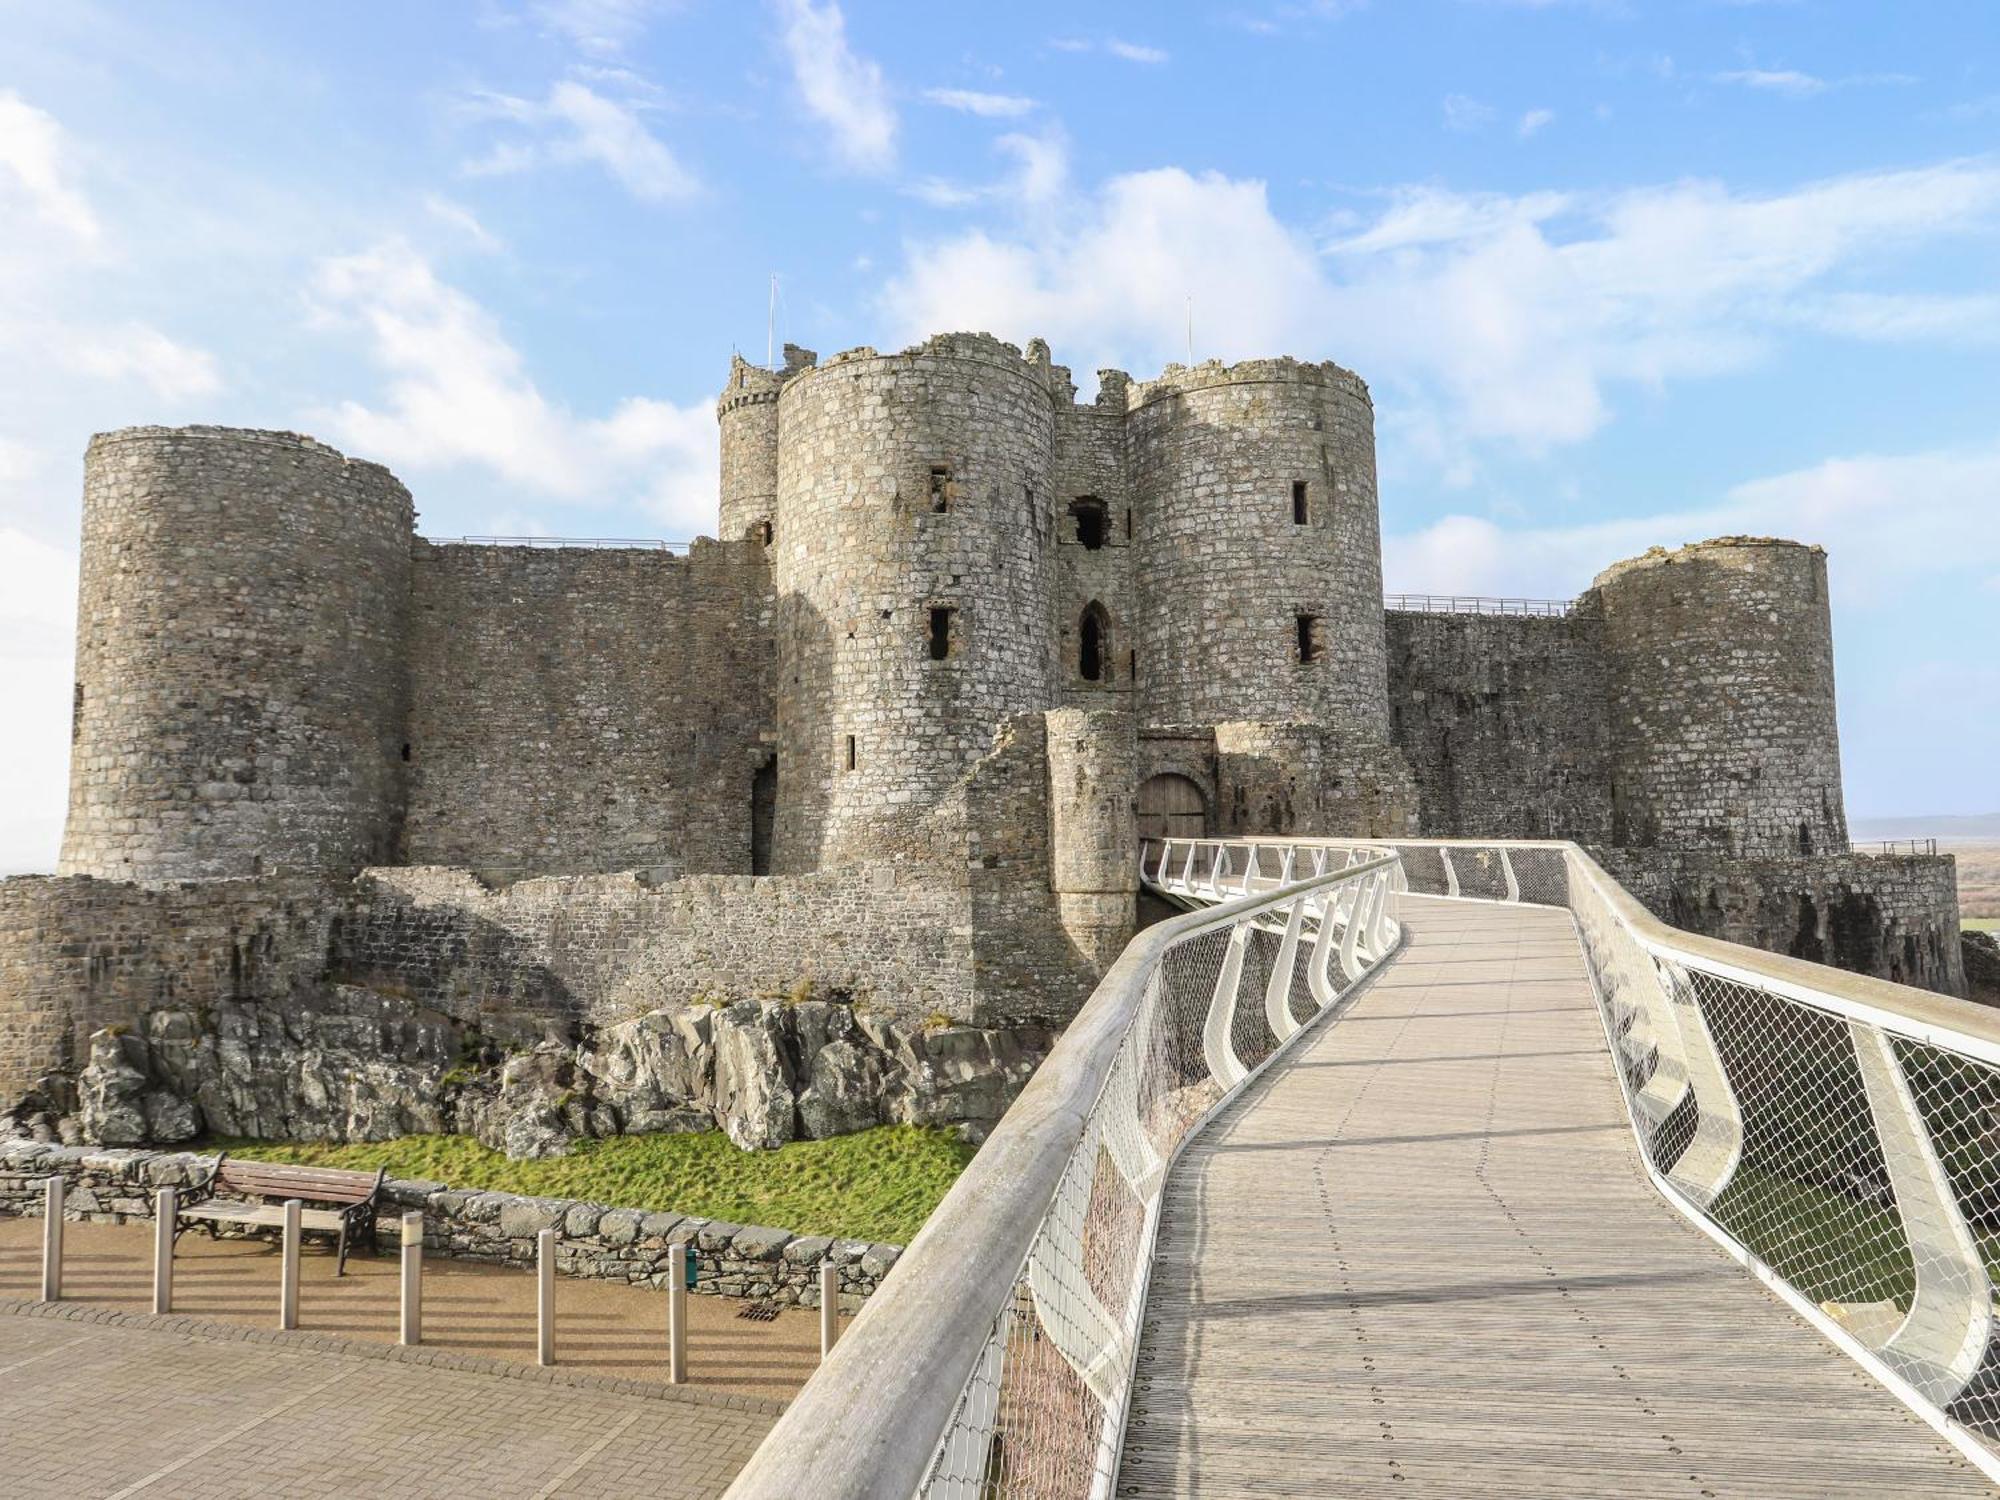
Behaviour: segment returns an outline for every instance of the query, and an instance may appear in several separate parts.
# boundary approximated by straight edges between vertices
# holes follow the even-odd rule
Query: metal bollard
[[[545,1228],[537,1234],[537,1272],[538,1278],[537,1301],[538,1325],[537,1362],[544,1367],[555,1364],[554,1347],[554,1309],[556,1234],[554,1228]]]
[[[286,1200],[283,1209],[284,1214],[281,1265],[281,1292],[280,1329],[295,1330],[299,1323],[299,1284],[302,1200]]]
[[[829,1261],[822,1263],[819,1273],[820,1319],[820,1351],[822,1361],[831,1353],[839,1335],[839,1274],[836,1266]]]
[[[686,1382],[686,1288],[685,1283],[687,1248],[685,1244],[675,1244],[669,1247],[668,1264],[668,1289],[669,1383],[680,1384]]]
[[[402,1216],[401,1252],[400,1344],[414,1346],[421,1343],[421,1294],[424,1226],[422,1211],[409,1211]]]
[[[43,1254],[41,1300],[48,1302],[60,1300],[62,1282],[63,1234],[66,1181],[60,1176],[50,1176],[45,1183]]]
[[[156,1316],[171,1313],[172,1299],[174,1237],[177,1209],[177,1192],[172,1186],[157,1189],[155,1196],[155,1231],[152,1311]]]

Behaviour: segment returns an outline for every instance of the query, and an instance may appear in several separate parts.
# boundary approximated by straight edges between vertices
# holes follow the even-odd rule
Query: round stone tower
[[[96,436],[86,455],[70,802],[60,872],[141,881],[234,877],[292,869],[347,871],[392,858],[401,796],[413,510],[409,493],[388,471],[294,434],[201,427],[141,427]]]
[[[1625,847],[1678,846],[1757,856],[1844,853],[1848,845],[1841,786],[1826,559],[1821,548],[1776,539],[1727,537],[1623,561],[1600,574],[1582,607],[1601,610],[1610,689],[1613,791],[1612,844]]]
[[[720,539],[731,542],[753,536],[769,542],[776,501],[778,457],[778,397],[785,383],[802,370],[813,367],[818,356],[812,351],[785,344],[783,369],[770,370],[733,355],[728,383],[718,400],[717,415],[720,428]]]
[[[950,335],[893,355],[855,349],[791,380],[780,398],[776,528],[778,797],[772,869],[790,873],[897,855],[919,821],[992,744],[1001,720],[1053,702],[1054,654],[1048,605],[1053,577],[1050,494],[1055,418],[1048,363],[984,335]]]
[[[1376,744],[1388,740],[1388,712],[1371,397],[1359,377],[1337,366],[1280,359],[1176,368],[1128,391],[1127,449],[1136,513],[1134,584],[1139,600],[1137,662],[1143,720],[1155,724],[1205,724],[1231,720],[1312,721],[1353,740]]]

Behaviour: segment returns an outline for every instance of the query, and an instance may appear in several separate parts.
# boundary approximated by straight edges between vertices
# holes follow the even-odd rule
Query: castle
[[[1616,564],[1577,602],[1530,613],[1384,603],[1370,393],[1351,371],[1286,359],[1169,368],[1152,382],[1105,370],[1087,404],[1045,346],[951,334],[895,354],[786,351],[781,369],[734,361],[720,403],[720,536],[686,548],[442,544],[415,536],[412,496],[388,471],[290,433],[137,428],[98,436],[87,453],[70,811],[58,874],[0,882],[0,1112],[90,1134],[383,1132],[442,1123],[497,1133],[524,1109],[575,1135],[708,1109],[749,1144],[898,1118],[989,1119],[1134,929],[1138,837],[1207,832],[1574,837],[1676,924],[1946,990],[1962,990],[1950,861],[1851,855],[1842,807],[1825,555],[1795,542],[1731,537]],[[348,1066],[356,1056],[396,1075],[324,1109],[271,1072]],[[475,1073],[461,1106],[418,1098],[457,1056]],[[306,1056],[329,1016],[360,1037],[338,1058]]]

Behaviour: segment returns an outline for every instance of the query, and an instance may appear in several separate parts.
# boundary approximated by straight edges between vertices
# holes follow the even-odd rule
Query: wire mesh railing
[[[1995,1337],[1995,1275],[2000,1272],[2000,1017],[1971,1003],[1687,934],[1660,923],[1575,844],[1396,841],[1406,887],[1413,894],[1568,906],[1575,920],[1642,1155],[1653,1179],[1668,1199],[1951,1440],[1987,1475],[2000,1479],[2000,1337]]]
[[[732,1497],[917,1495],[922,1500],[1091,1500],[1111,1493],[1132,1382],[1162,1190],[1179,1150],[1244,1085],[1315,1022],[1326,1023],[1399,940],[1389,898],[1399,876],[1390,851],[1324,846],[1296,856],[1276,846],[1217,848],[1190,864],[1182,841],[1147,844],[1148,883],[1168,893],[1184,873],[1201,884],[1185,903],[1208,907],[1142,932],[1121,957],[885,1283],[731,1488]]]

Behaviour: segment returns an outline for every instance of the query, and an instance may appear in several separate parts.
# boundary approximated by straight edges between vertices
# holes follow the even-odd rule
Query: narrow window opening
[[[1313,614],[1301,613],[1296,616],[1297,648],[1297,658],[1300,664],[1308,664],[1318,660],[1322,649],[1320,618]]]
[[[411,761],[412,755],[411,747],[410,743],[406,742],[401,745],[400,757],[403,762],[407,763]]]
[[[72,742],[76,741],[80,735],[85,699],[85,687],[80,679],[74,682],[72,714]]]
[[[772,758],[756,769],[751,790],[751,874],[768,875],[771,871],[773,835],[777,792],[777,762]]]
[[[1294,525],[1307,525],[1309,520],[1308,483],[1303,480],[1294,480],[1291,485],[1292,517]]]
[[[759,531],[762,544],[767,547],[773,544],[774,537],[774,529],[773,524],[770,520],[766,520],[761,523]]]
[[[1129,650],[1128,655],[1128,679],[1136,683],[1137,671],[1137,663],[1136,650]]]
[[[951,631],[955,609],[948,607],[931,607],[929,611],[929,658],[936,661],[944,660],[949,656],[951,648]]]
[[[949,509],[952,487],[952,472],[949,465],[931,465],[929,472],[929,496],[932,513],[946,513]]]
[[[1107,661],[1109,657],[1109,619],[1101,604],[1093,601],[1083,611],[1079,624],[1079,672],[1084,681],[1097,682],[1105,680]]]
[[[847,734],[844,741],[844,750],[845,770],[854,771],[857,767],[857,742],[855,734]]]
[[[1133,518],[1132,508],[1127,506],[1124,513],[1124,532],[1126,540],[1131,541],[1134,535]]]
[[[1106,508],[1100,499],[1090,496],[1080,496],[1070,505],[1070,512],[1075,521],[1077,543],[1087,550],[1097,550],[1103,546],[1106,538]]]

